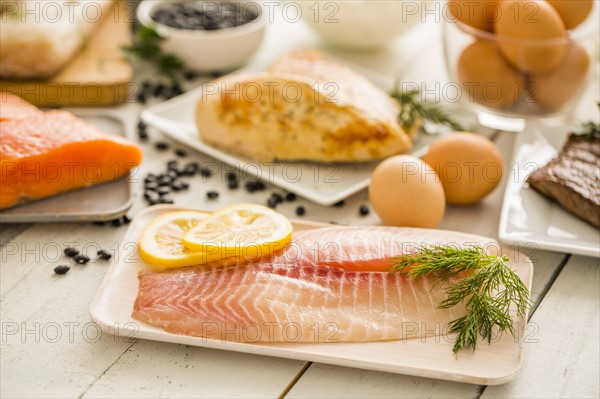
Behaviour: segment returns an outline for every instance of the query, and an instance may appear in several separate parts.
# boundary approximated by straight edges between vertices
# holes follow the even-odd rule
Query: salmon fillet
[[[5,92],[0,92],[0,122],[23,119],[25,118],[42,114],[42,111],[35,106],[22,99],[21,97]]]
[[[465,309],[459,306],[451,309],[438,309],[437,305],[446,298],[445,288],[457,280],[451,279],[445,285],[434,279],[424,278],[412,283],[403,275],[392,275],[386,271],[394,258],[415,251],[415,245],[442,243],[488,245],[479,237],[435,230],[383,227],[332,227],[296,233],[290,246],[282,253],[268,260],[245,265],[200,267],[141,272],[139,290],[132,315],[135,319],[164,328],[167,332],[237,342],[346,342],[392,340],[446,334],[449,321],[464,315]]]
[[[1,173],[0,196],[0,209],[11,207],[26,201],[34,200],[116,179],[126,174],[141,162],[142,152],[138,146],[121,137],[106,134],[98,129],[68,112],[57,110],[38,114],[22,119],[18,119],[0,123],[0,163]]]

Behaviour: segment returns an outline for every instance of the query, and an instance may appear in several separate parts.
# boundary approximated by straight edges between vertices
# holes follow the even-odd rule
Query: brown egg
[[[432,228],[438,225],[443,217],[445,210],[444,190],[440,181],[434,170],[419,158],[403,155],[388,158],[379,164],[373,172],[369,192],[369,196],[372,207],[386,225]]]
[[[552,111],[558,110],[572,99],[579,93],[587,79],[590,63],[590,58],[586,50],[580,45],[575,43],[571,43],[568,49],[566,57],[564,61],[558,68],[551,72],[546,74],[532,74],[528,88],[534,101]]]
[[[565,26],[557,11],[545,1],[539,0],[504,0],[499,3],[500,9],[498,16],[494,24],[494,29],[498,36],[498,42],[504,56],[514,65],[523,71],[535,73],[547,72],[557,67],[564,59],[567,45],[559,39],[565,38],[567,34]]]
[[[567,29],[573,29],[587,19],[592,10],[594,5],[593,0],[546,0],[558,13],[563,21]]]
[[[473,133],[463,132],[456,132],[437,140],[422,159],[433,168],[439,176],[444,188],[447,203],[457,205],[468,205],[480,201],[496,187],[500,181],[503,173],[504,166],[500,152],[494,143],[485,137]]]
[[[449,11],[452,16],[463,23],[475,28],[493,33],[493,24],[496,18],[498,10],[498,0],[449,0],[447,6]]]
[[[458,60],[457,71],[459,81],[468,99],[482,105],[497,109],[504,109],[518,101],[525,83],[525,76],[510,65],[501,55],[498,48],[494,43],[484,40],[480,40],[473,43],[463,50]]]

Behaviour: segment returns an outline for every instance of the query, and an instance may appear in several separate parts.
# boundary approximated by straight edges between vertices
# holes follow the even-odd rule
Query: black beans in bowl
[[[151,19],[160,24],[173,28],[191,30],[202,30],[207,31],[231,28],[246,24],[255,20],[259,17],[259,8],[258,4],[250,2],[231,2],[209,1],[191,1],[167,4],[158,8],[151,14]]]

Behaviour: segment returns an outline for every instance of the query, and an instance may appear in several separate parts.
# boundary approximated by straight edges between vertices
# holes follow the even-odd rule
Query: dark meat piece
[[[571,134],[563,148],[556,158],[551,161],[545,166],[531,174],[527,180],[530,186],[544,195],[555,200],[568,211],[597,227],[600,227],[600,130],[597,130],[591,138],[589,136]]]

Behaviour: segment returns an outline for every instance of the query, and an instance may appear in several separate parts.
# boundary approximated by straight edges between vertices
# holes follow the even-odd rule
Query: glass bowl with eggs
[[[598,6],[594,0],[492,0],[470,1],[448,0],[447,5],[447,17],[444,24],[444,48],[446,65],[451,81],[460,88],[460,100],[475,110],[482,125],[502,130],[521,131],[528,117],[562,120],[569,116],[588,83],[596,62],[598,45]]]

